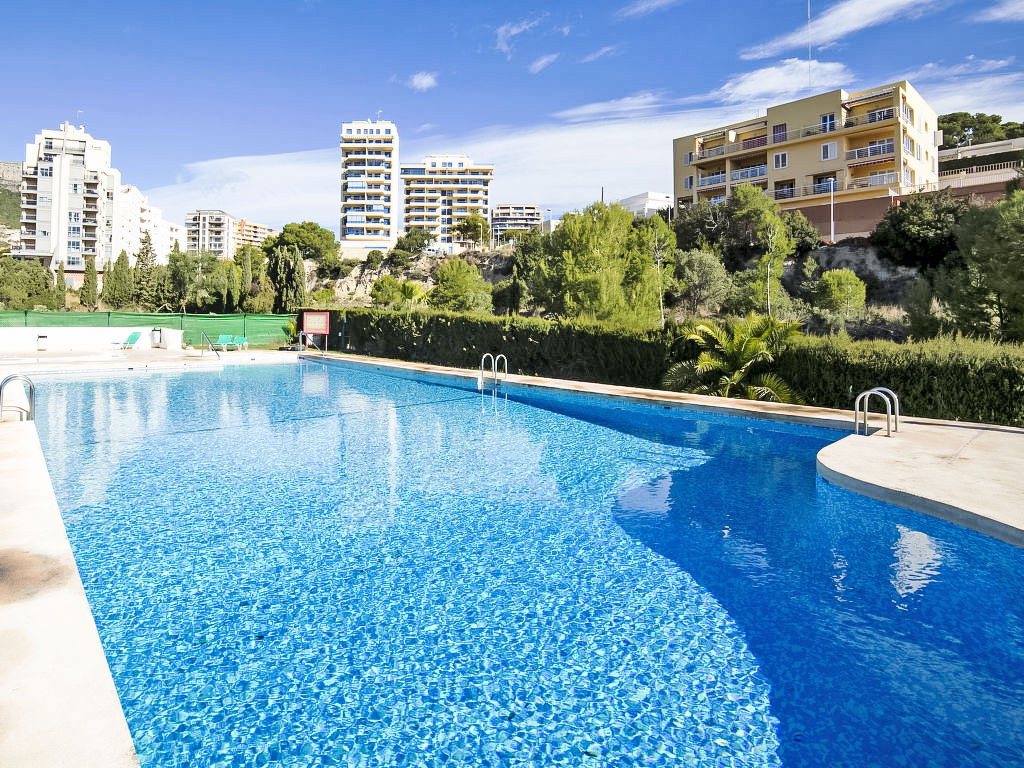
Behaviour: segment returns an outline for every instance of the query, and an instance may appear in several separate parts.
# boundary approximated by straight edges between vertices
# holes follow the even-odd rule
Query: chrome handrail
[[[892,432],[890,420],[895,410],[895,431],[899,431],[900,403],[898,395],[891,389],[884,387],[875,387],[859,394],[855,402],[854,415],[854,433],[859,435],[861,422],[860,415],[863,406],[863,418],[864,436],[868,435],[867,419],[869,411],[871,397],[876,396],[882,399],[886,410],[886,428],[887,436],[891,436]]]
[[[0,420],[2,420],[3,406],[3,392],[7,385],[14,381],[20,381],[28,385],[28,411],[20,406],[9,406],[27,415],[27,420],[34,421],[34,384],[30,378],[22,374],[11,374],[3,379],[0,383]]]
[[[307,333],[303,331],[300,331],[299,336],[299,345],[302,346],[304,345],[303,338],[309,344],[313,346],[319,353],[320,351],[321,356],[325,356],[324,350],[321,349],[311,337],[311,334]]]
[[[490,358],[492,362],[492,369],[495,365],[495,359],[493,354],[487,351],[481,358],[478,380],[478,391],[482,391],[484,386],[484,375],[485,365],[487,358]]]
[[[500,385],[500,381],[498,377],[498,361],[503,361],[503,377],[507,379],[508,373],[508,361],[506,356],[502,353],[495,358],[493,364],[493,377],[496,389]]]

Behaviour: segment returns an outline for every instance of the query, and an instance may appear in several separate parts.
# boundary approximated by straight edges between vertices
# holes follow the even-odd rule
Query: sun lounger
[[[120,349],[132,349],[139,340],[141,336],[141,332],[132,332],[124,342],[112,342]]]

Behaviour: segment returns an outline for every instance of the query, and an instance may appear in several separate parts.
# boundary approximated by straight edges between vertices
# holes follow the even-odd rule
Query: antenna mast
[[[810,0],[807,0],[807,10],[808,60],[808,85],[810,89],[812,86],[812,58],[811,25],[811,5]]]

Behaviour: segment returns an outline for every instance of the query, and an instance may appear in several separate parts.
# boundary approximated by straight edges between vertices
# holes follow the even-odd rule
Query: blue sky
[[[609,200],[646,190],[671,191],[671,138],[751,114],[808,92],[806,0],[699,2],[692,0],[618,0],[548,4],[460,2],[349,2],[272,0],[263,2],[20,3],[4,12],[9,79],[6,113],[0,121],[0,159],[22,159],[25,144],[39,129],[77,118],[94,136],[108,140],[125,181],[139,186],[175,221],[191,208],[211,207],[275,225],[294,219],[313,219],[336,229],[338,188],[337,141],[340,122],[381,114],[399,124],[402,160],[414,162],[430,151],[465,151],[477,160],[497,164],[493,202],[530,201],[558,211],[581,207],[599,196],[602,184]],[[1024,0],[812,0],[810,90],[858,89],[908,77],[938,111],[989,111],[1024,120]]]

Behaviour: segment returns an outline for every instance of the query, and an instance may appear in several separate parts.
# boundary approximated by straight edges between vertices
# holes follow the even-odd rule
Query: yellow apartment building
[[[942,140],[935,112],[907,81],[903,81],[852,94],[840,89],[767,108],[766,115],[673,140],[674,197],[677,209],[704,200],[715,203],[724,200],[736,186],[748,184],[761,188],[786,210],[800,209],[827,239],[869,234],[889,207],[913,192],[938,188],[938,148]]]

